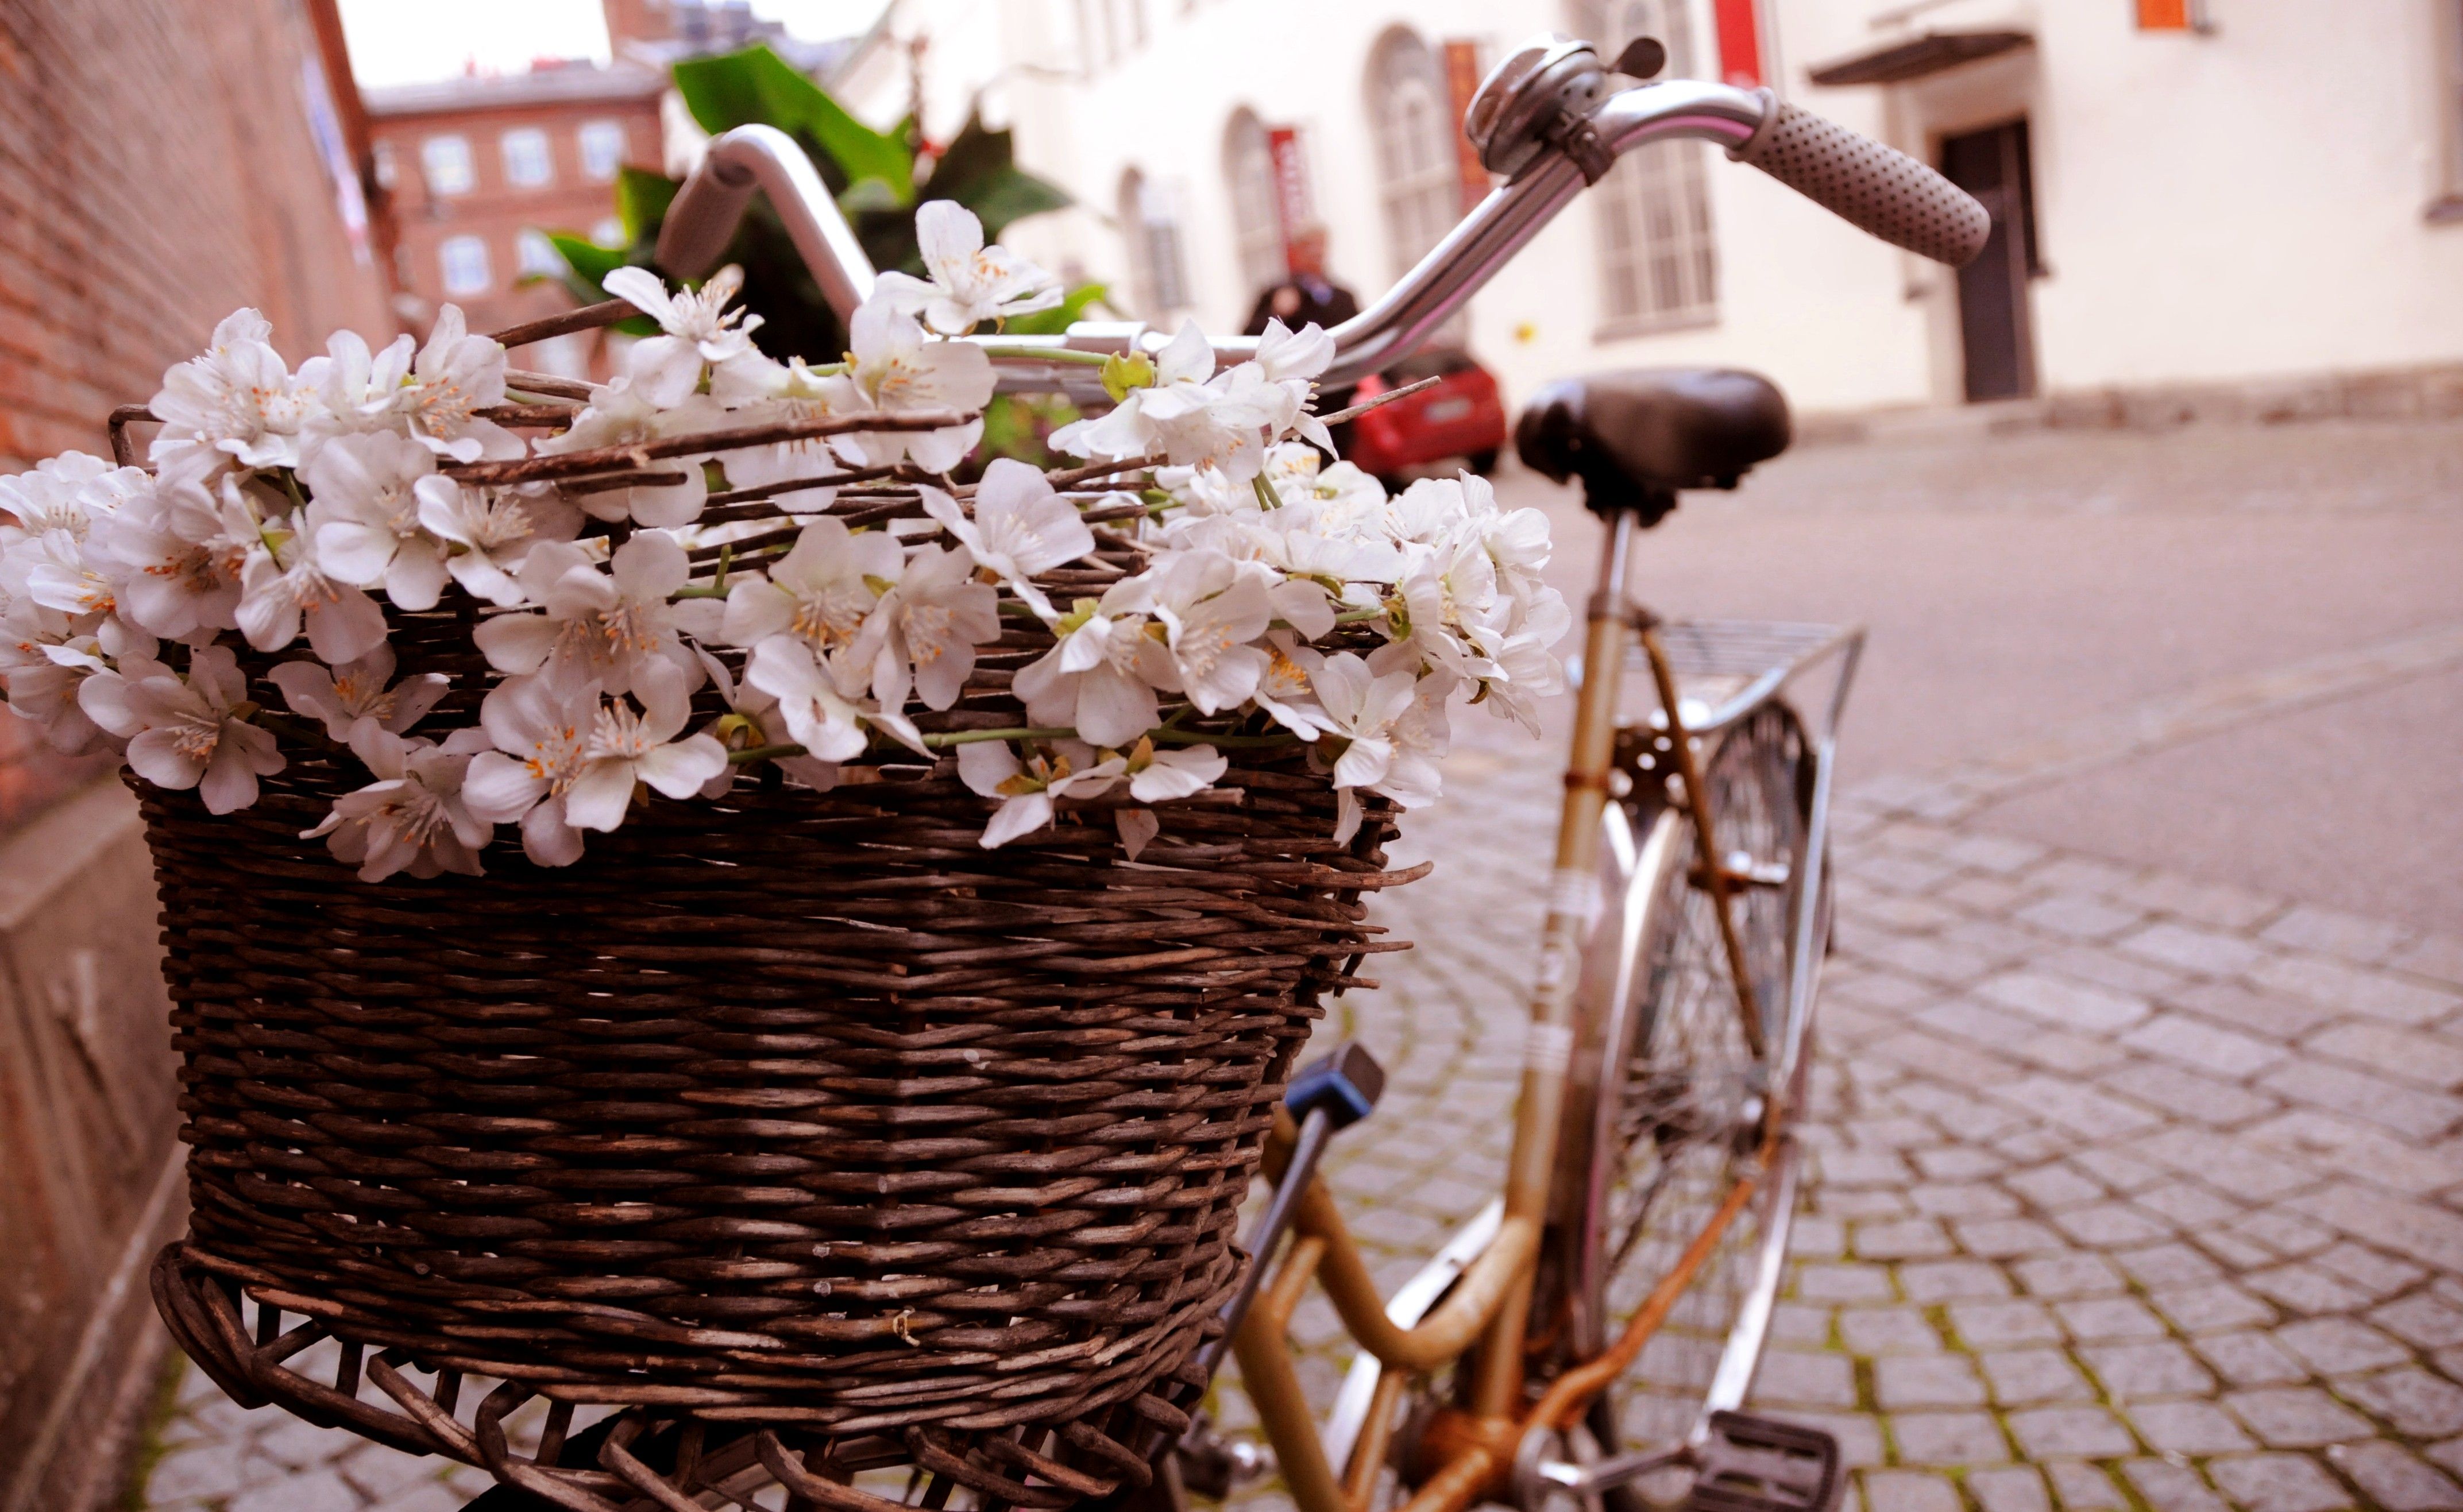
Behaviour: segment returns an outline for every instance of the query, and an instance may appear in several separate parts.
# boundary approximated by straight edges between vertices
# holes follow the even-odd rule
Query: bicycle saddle
[[[1650,525],[1674,507],[1676,490],[1706,487],[1733,488],[1750,466],[1783,452],[1792,437],[1788,408],[1776,385],[1759,375],[1731,368],[1632,369],[1556,381],[1540,389],[1524,409],[1516,429],[1516,448],[1525,464],[1559,483],[1577,475],[1584,482],[1588,508],[1602,514],[1634,509]]]

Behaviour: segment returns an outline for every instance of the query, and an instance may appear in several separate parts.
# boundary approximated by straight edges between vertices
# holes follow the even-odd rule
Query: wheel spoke
[[[1689,832],[1670,850],[1685,859],[1661,871],[1636,983],[1638,1026],[1612,1109],[1613,1148],[1594,1156],[1611,1161],[1604,1206],[1595,1217],[1613,1242],[1594,1279],[1593,1312],[1612,1340],[1724,1202],[1758,1150],[1760,1100],[1770,1094],[1767,1072],[1747,1043],[1711,898],[1697,884]],[[1784,1026],[1788,926],[1802,824],[1794,792],[1802,745],[1789,715],[1770,707],[1724,739],[1706,772],[1729,870],[1757,884],[1734,890],[1731,902],[1769,1027]],[[1617,1426],[1625,1450],[1667,1444],[1690,1432],[1758,1268],[1765,1210],[1757,1203],[1736,1218],[1624,1380]]]

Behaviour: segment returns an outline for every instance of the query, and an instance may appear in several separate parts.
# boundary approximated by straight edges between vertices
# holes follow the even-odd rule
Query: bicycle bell
[[[1497,65],[1481,84],[1466,113],[1465,129],[1486,170],[1511,178],[1534,162],[1575,122],[1586,116],[1607,90],[1607,76],[1595,49],[1588,43],[1551,33],[1521,48]]]

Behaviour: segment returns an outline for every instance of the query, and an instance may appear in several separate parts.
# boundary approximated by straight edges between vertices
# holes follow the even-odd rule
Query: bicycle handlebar
[[[1327,390],[1344,387],[1409,355],[1567,204],[1624,154],[1653,141],[1684,138],[1711,140],[1866,231],[1900,247],[1954,266],[1973,260],[1991,230],[1985,208],[1922,162],[1760,91],[1692,80],[1669,80],[1611,94],[1464,218],[1416,266],[1366,310],[1330,331],[1336,355],[1319,381]],[[656,264],[673,277],[706,274],[731,238],[754,188],[762,189],[829,303],[844,321],[870,292],[876,272],[813,166],[792,138],[773,127],[749,124],[719,136],[669,207],[655,251]],[[1100,378],[1081,361],[1037,357],[1038,350],[1106,354],[1158,348],[1169,335],[1139,322],[1078,322],[1064,335],[970,337],[999,346],[994,359],[1002,391],[1062,392],[1081,400],[1101,398]],[[1253,356],[1256,337],[1214,337],[1218,365]]]

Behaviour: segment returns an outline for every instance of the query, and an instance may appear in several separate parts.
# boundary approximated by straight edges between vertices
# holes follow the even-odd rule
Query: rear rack
[[[1692,733],[1710,734],[1733,724],[1816,666],[1837,659],[1839,672],[1816,737],[1832,735],[1864,642],[1864,629],[1813,623],[1728,620],[1669,621],[1657,628],[1659,637],[1679,681],[1680,696],[1687,704],[1684,723]],[[1627,675],[1649,675],[1646,655],[1638,647],[1628,654]],[[1799,716],[1810,717],[1812,710],[1798,708]]]

